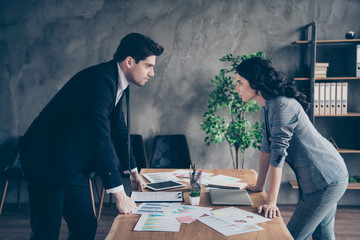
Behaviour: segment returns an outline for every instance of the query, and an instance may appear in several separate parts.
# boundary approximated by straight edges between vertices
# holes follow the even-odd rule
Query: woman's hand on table
[[[245,188],[248,190],[252,192],[262,192],[263,190],[264,189],[259,187],[255,184],[250,184],[252,185],[249,185]]]
[[[280,211],[276,205],[277,204],[267,203],[262,205],[258,208],[258,213],[261,214],[261,212],[264,212],[264,217],[270,218],[274,218],[278,216],[282,216],[280,215]]]

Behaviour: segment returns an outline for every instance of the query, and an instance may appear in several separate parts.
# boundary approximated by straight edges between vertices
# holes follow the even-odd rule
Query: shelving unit
[[[326,138],[333,137],[332,133],[337,136],[336,143],[339,147],[338,150],[340,154],[360,154],[360,111],[357,105],[356,109],[347,109],[350,110],[347,114],[339,115],[320,115],[314,114],[314,86],[316,82],[347,82],[353,84],[356,88],[360,90],[360,77],[356,77],[356,74],[346,72],[338,74],[334,76],[322,78],[315,78],[315,64],[319,57],[316,55],[322,51],[319,46],[327,45],[326,47],[330,48],[348,46],[350,45],[350,49],[355,44],[354,51],[357,44],[360,44],[360,39],[327,40],[317,40],[317,22],[313,22],[304,26],[304,35],[306,39],[304,40],[292,42],[292,45],[302,46],[304,55],[303,69],[307,68],[310,70],[308,76],[302,76],[293,79],[298,81],[308,87],[308,101],[312,102],[310,109],[309,117],[310,119],[321,134],[326,133],[331,136],[325,136]],[[349,183],[348,189],[360,190],[360,183]],[[298,189],[297,181],[289,181],[293,189]],[[346,59],[350,58],[345,51],[341,52]],[[349,101],[353,96],[349,93],[348,97]],[[354,69],[355,71],[356,62],[354,62]],[[354,95],[359,95],[358,93]]]

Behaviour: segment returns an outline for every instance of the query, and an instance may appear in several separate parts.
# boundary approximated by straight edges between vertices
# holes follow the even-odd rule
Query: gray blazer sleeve
[[[271,146],[270,144],[271,154],[270,165],[276,167],[282,167],[285,161],[286,156],[288,155],[287,150],[289,146],[289,143],[293,135],[295,129],[299,121],[298,117],[299,113],[297,109],[292,107],[288,102],[279,102],[281,103],[269,107],[268,114],[269,126],[270,138]]]

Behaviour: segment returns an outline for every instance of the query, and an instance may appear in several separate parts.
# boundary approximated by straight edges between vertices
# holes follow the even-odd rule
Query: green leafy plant
[[[205,131],[207,135],[205,141],[208,146],[212,143],[217,144],[226,140],[229,144],[234,168],[239,169],[240,164],[239,159],[240,151],[242,154],[242,168],[245,168],[245,150],[251,146],[255,148],[259,148],[262,140],[261,131],[261,123],[258,121],[252,124],[249,120],[246,119],[246,113],[251,112],[257,112],[262,107],[254,101],[243,102],[238,93],[235,92],[236,82],[236,67],[241,61],[254,56],[260,57],[264,57],[264,52],[258,52],[248,55],[234,56],[230,53],[218,60],[229,64],[229,68],[225,69],[221,69],[219,74],[215,76],[215,79],[210,79],[211,83],[215,85],[216,89],[209,94],[208,101],[208,110],[203,116],[203,120],[201,123],[201,129]]]
[[[200,196],[200,192],[196,190],[194,190],[190,192],[189,196],[194,197],[199,197]]]

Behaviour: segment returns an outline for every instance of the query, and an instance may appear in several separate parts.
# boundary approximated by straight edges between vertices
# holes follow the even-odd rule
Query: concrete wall
[[[11,136],[23,134],[42,108],[73,74],[85,67],[110,60],[121,38],[131,32],[139,32],[150,36],[165,47],[165,53],[158,58],[155,70],[156,76],[143,88],[132,86],[131,106],[132,110],[132,133],[142,134],[149,155],[153,136],[160,134],[171,134],[182,133],[187,136],[193,161],[200,167],[209,168],[232,168],[230,152],[227,143],[207,147],[204,143],[205,134],[199,130],[202,115],[207,109],[207,96],[213,88],[209,81],[224,65],[220,64],[219,58],[230,52],[237,54],[247,54],[257,51],[264,51],[277,67],[291,77],[299,73],[300,59],[300,47],[292,46],[291,42],[300,39],[302,26],[313,21],[318,21],[318,39],[342,39],[347,31],[352,30],[360,34],[359,18],[360,1],[354,0],[226,0],[134,0],[130,1],[116,0],[81,0],[77,1],[33,0],[1,0],[0,17],[1,26],[0,31],[0,144]],[[282,186],[279,198],[279,203],[297,203],[297,192],[290,189],[287,180],[295,178],[289,167],[285,167]],[[246,168],[257,168],[258,151],[251,149],[246,153]],[[15,199],[15,194],[10,194],[8,201]],[[259,120],[259,113],[250,117]],[[9,190],[15,192],[14,186]]]

